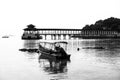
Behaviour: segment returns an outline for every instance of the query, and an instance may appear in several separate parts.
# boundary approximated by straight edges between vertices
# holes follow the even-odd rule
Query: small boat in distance
[[[41,56],[47,59],[47,58],[52,59],[57,59],[61,60],[65,59],[69,60],[71,55],[67,54],[64,48],[68,47],[66,46],[67,44],[67,42],[52,42],[54,43],[50,42],[40,42],[39,45],[38,53],[42,53],[39,55]]]
[[[5,35],[7,36],[2,36],[2,38],[9,38],[9,36]]]

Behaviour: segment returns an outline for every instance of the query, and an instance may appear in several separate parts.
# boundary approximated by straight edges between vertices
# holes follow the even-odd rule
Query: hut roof
[[[34,25],[31,24],[27,26],[28,27],[23,30],[28,31],[32,31],[30,30],[34,31],[37,31],[39,29],[36,29]]]

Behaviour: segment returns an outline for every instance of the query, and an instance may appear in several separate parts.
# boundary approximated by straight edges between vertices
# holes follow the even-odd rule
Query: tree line
[[[84,25],[86,26],[81,29],[84,30],[111,30],[120,31],[120,19],[118,18],[111,17],[109,18],[108,18],[104,20],[99,20],[94,23],[96,24],[86,25]]]

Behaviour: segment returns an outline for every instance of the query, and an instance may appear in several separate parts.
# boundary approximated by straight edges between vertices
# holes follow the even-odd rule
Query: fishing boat
[[[54,43],[50,42],[40,42],[39,47],[38,53],[41,53],[40,57],[41,56],[43,58],[44,58],[48,59],[46,58],[53,59],[62,59],[60,60],[64,59],[68,59],[69,60],[71,55],[67,54],[65,50],[66,50],[67,42],[52,42]]]

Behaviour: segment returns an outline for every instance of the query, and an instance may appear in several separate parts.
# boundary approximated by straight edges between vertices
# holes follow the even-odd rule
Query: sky
[[[86,24],[93,24],[98,20],[103,19],[103,20],[107,18],[112,17],[120,18],[120,0],[0,0],[0,25],[1,23],[0,30],[0,35],[13,34],[22,33],[23,30],[22,29],[26,28],[26,26],[30,24],[34,24],[36,27],[37,28],[74,28],[79,29],[83,28]]]

